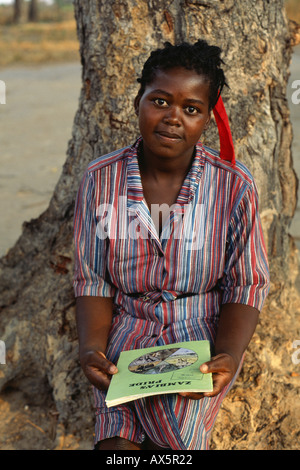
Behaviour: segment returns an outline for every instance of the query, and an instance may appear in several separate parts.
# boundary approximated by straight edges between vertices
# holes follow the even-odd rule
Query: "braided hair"
[[[151,83],[154,79],[158,70],[167,70],[176,67],[182,67],[189,70],[193,70],[197,73],[206,77],[210,85],[209,110],[213,109],[218,100],[224,86],[227,86],[225,76],[221,66],[224,62],[220,57],[222,50],[216,46],[211,46],[204,40],[198,40],[195,44],[191,44],[184,42],[178,45],[173,45],[167,41],[163,48],[152,51],[143,68],[141,77],[136,80],[140,83],[140,89],[137,96],[142,96],[147,85]]]

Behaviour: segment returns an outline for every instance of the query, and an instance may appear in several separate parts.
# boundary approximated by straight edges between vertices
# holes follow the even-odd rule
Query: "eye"
[[[168,104],[165,99],[161,98],[157,98],[153,99],[153,101],[156,105],[160,107],[164,107],[168,106]]]
[[[189,106],[185,108],[187,113],[191,115],[195,115],[199,113],[199,109],[195,108],[197,107],[191,106]]]

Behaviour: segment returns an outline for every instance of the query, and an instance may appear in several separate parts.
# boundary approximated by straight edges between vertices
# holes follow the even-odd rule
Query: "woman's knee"
[[[97,443],[94,449],[95,450],[141,450],[142,448],[142,444],[135,443],[126,439],[118,437],[115,437],[111,438],[105,439]]]

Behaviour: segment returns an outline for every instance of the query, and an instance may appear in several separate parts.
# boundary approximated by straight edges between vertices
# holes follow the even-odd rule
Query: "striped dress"
[[[269,289],[269,276],[267,259],[258,209],[257,189],[249,171],[240,161],[233,165],[220,159],[217,152],[198,143],[191,167],[184,181],[176,202],[171,208],[161,206],[149,209],[144,198],[138,162],[138,147],[141,142],[141,137],[135,144],[101,157],[90,163],[85,173],[77,195],[74,222],[75,258],[74,290],[76,296],[114,297],[114,313],[106,354],[108,359],[116,364],[121,350],[134,349],[185,341],[208,339],[214,345],[220,308],[223,303],[242,303],[261,310]],[[173,393],[139,400],[129,404],[107,409],[105,405],[105,393],[93,388],[96,413],[95,442],[110,437],[118,436],[140,443],[147,436],[160,447],[175,449],[208,449],[210,434],[222,401],[234,380],[218,396],[194,401]],[[169,211],[159,237],[154,221],[159,211]]]

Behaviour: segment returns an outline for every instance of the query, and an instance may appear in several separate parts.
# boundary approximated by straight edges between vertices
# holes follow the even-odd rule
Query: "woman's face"
[[[140,131],[143,138],[144,157],[150,162],[152,158],[167,159],[191,159],[194,148],[202,133],[208,126],[210,121],[209,100],[209,94],[210,88],[206,78],[193,71],[180,67],[167,70],[158,70],[154,79],[146,88],[142,96],[136,98],[135,104],[139,120]]]

